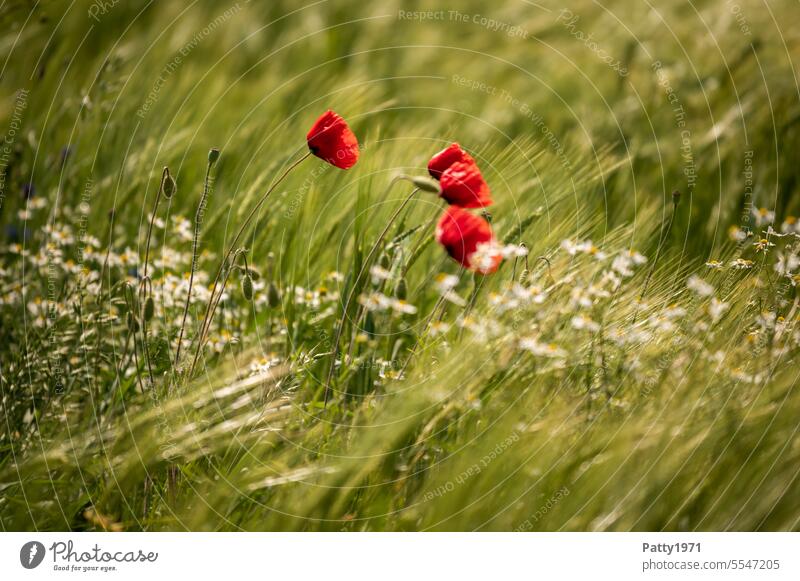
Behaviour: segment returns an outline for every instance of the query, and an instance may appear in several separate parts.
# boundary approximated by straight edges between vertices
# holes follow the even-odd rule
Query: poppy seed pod
[[[315,121],[307,135],[307,143],[310,150],[313,154],[334,166],[343,169],[348,169],[357,163],[359,155],[359,148],[357,138],[344,120],[335,112],[328,110]]]
[[[209,150],[208,157],[208,163],[210,164],[214,164],[219,159],[220,155],[220,150],[216,148],[213,148]]]
[[[242,292],[244,297],[247,301],[251,301],[253,297],[253,283],[252,279],[249,274],[245,274],[241,280],[241,284]]]
[[[395,291],[395,297],[401,300],[406,300],[407,296],[407,286],[406,279],[402,276],[397,283]]]
[[[171,199],[177,189],[177,185],[174,179],[170,174],[168,169],[166,169],[165,174],[162,185],[162,191],[166,199]]]
[[[271,281],[268,286],[267,293],[267,303],[270,308],[275,308],[279,306],[281,300],[279,291],[276,285]]]
[[[154,315],[154,311],[155,309],[154,304],[154,300],[152,296],[148,296],[145,302],[143,316],[144,320],[147,322],[151,321]]]

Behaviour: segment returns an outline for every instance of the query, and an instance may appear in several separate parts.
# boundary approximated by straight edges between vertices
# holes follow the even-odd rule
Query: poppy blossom
[[[440,196],[450,204],[466,208],[478,208],[493,204],[489,188],[475,163],[471,161],[454,163],[442,173],[440,182],[441,186]]]
[[[448,147],[434,155],[430,160],[428,164],[428,170],[430,175],[436,179],[440,179],[443,172],[456,162],[474,162],[471,156],[462,149],[459,144],[454,142]]]
[[[449,206],[442,215],[436,227],[436,239],[446,250],[451,257],[466,268],[485,274],[493,273],[499,265],[502,259],[500,248],[495,239],[490,225],[487,221],[462,208],[455,206]]]
[[[359,148],[357,139],[343,118],[330,109],[316,120],[307,135],[308,147],[314,155],[341,169],[347,169],[355,165],[359,156]]]

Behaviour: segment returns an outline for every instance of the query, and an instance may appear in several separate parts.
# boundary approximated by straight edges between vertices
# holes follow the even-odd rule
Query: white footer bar
[[[133,579],[140,581],[147,575],[159,580],[202,573],[204,579],[219,575],[238,580],[257,575],[259,579],[312,579],[316,581],[443,579],[540,579],[579,578],[624,580],[629,579],[800,579],[800,533],[365,533],[0,533],[0,577],[4,579],[75,578]]]

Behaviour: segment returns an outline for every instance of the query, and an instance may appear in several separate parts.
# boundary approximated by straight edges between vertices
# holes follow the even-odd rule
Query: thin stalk
[[[680,198],[680,194],[677,190],[672,194],[673,200],[673,205],[669,220],[667,224],[666,229],[662,229],[662,235],[656,253],[653,264],[645,280],[642,291],[639,298],[631,325],[632,327],[636,322],[640,306],[645,297],[650,282],[657,266],[663,248],[668,242],[676,211]]]
[[[152,388],[154,384],[154,379],[147,340],[148,339],[147,322],[145,313],[147,298],[152,290],[152,283],[146,275],[142,280],[141,284],[140,299],[139,304],[140,310],[140,314],[142,321],[142,345],[144,357],[147,367],[150,387]]]
[[[313,154],[309,151],[302,157],[287,168],[268,189],[247,217],[234,238],[227,252],[222,260],[215,276],[209,301],[207,305],[200,331],[200,338],[198,342],[189,375],[193,375],[196,365],[205,342],[210,328],[210,323],[220,299],[215,300],[215,296],[225,264],[227,263],[237,244],[242,235],[263,204],[275,189],[286,177],[289,173],[303,161]],[[219,293],[220,298],[224,290],[224,284]]]
[[[159,187],[155,200],[146,240],[146,250],[145,255],[143,276],[146,278],[148,274],[149,255],[150,251],[153,227],[157,210],[164,187],[164,182],[169,173],[169,169],[165,166],[162,172],[162,175]]]
[[[342,319],[339,323],[334,341],[331,361],[325,386],[324,399],[324,403],[326,406],[330,395],[330,390],[331,382],[335,368],[336,358],[339,353],[339,344],[347,315],[348,310],[353,299],[356,290],[369,265],[388,232],[402,211],[406,206],[420,190],[420,188],[414,188],[410,195],[402,202],[392,215],[362,264],[361,268],[357,276],[354,280],[343,309]],[[392,185],[400,178],[394,178],[390,184]]]
[[[209,158],[204,180],[203,192],[195,214],[195,226],[193,236],[192,258],[191,260],[189,284],[187,296],[184,308],[178,340],[174,365],[177,368],[180,358],[183,337],[192,294],[194,278],[197,262],[200,231],[210,189],[210,172],[214,162]]]
[[[437,300],[427,319],[423,330],[405,361],[399,373],[401,378],[404,374],[413,357],[417,354],[419,345],[421,345],[422,341],[426,340],[430,330],[431,324],[436,314],[437,310],[443,305],[445,300],[444,296],[440,296]],[[445,309],[441,309],[443,314]]]
[[[143,296],[141,298],[140,303],[142,323],[142,333],[143,353],[147,366],[150,385],[154,385],[154,378],[152,368],[151,359],[149,354],[147,321],[144,315],[144,306],[150,289],[148,287],[148,272],[149,258],[153,229],[158,207],[162,193],[165,179],[170,174],[166,165],[162,171],[162,175],[158,190],[155,199],[152,212],[149,223],[146,241],[146,247],[142,283]]]

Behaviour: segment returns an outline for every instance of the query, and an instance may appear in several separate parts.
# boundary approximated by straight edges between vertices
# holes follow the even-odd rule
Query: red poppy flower
[[[454,142],[449,146],[432,157],[428,164],[428,170],[430,175],[436,179],[440,179],[443,172],[456,162],[474,162],[471,156],[460,147],[459,144]]]
[[[484,219],[456,206],[449,206],[442,215],[437,225],[436,232],[436,239],[446,250],[451,257],[465,267],[483,274],[489,274],[496,270],[502,259],[498,244],[495,240],[490,225]]]
[[[493,202],[489,188],[475,163],[471,161],[454,163],[442,173],[440,183],[441,187],[440,196],[450,204],[466,208],[476,208],[490,206]]]
[[[337,114],[330,109],[316,120],[307,135],[308,147],[314,155],[339,168],[346,169],[351,167],[357,162],[359,155],[359,148],[357,139],[345,121]]]

